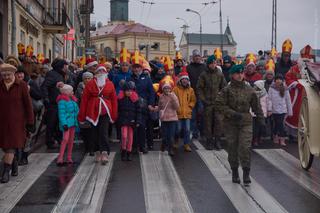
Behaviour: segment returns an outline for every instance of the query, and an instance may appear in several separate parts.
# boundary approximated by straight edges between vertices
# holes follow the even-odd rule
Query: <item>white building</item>
[[[185,31],[182,35],[179,46],[181,52],[184,59],[190,61],[192,57],[192,51],[196,49],[200,51],[200,34],[192,33],[185,33]],[[213,54],[214,50],[219,47],[220,49],[221,45],[221,35],[219,34],[202,34],[202,55],[205,57]],[[237,44],[232,35],[230,27],[228,23],[225,31],[223,35],[223,55],[227,54],[231,56],[236,56],[236,52]]]

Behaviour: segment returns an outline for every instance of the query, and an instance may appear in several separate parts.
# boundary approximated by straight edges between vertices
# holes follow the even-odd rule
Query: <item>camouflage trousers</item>
[[[214,136],[219,137],[222,135],[223,129],[223,115],[216,113],[214,107],[212,106],[206,106],[204,109],[203,117],[204,121],[204,132],[205,136],[207,139],[211,139]]]
[[[235,125],[228,122],[225,126],[226,130],[225,129],[225,134],[228,146],[227,148],[228,156],[228,160],[231,168],[238,168],[239,166],[239,160],[242,167],[243,168],[250,168],[251,155],[251,151],[252,129],[252,125]]]

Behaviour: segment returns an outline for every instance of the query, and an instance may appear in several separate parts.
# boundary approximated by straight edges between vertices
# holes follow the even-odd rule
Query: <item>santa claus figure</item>
[[[285,123],[287,127],[287,132],[289,136],[289,140],[292,141],[296,140],[297,136],[298,125],[299,119],[300,109],[301,107],[304,88],[302,84],[300,84],[298,80],[305,77],[304,74],[303,69],[305,69],[305,62],[313,62],[315,57],[312,49],[310,45],[306,45],[300,52],[300,57],[297,64],[291,67],[289,71],[285,74],[286,83],[289,89],[293,108],[293,116],[285,118]]]

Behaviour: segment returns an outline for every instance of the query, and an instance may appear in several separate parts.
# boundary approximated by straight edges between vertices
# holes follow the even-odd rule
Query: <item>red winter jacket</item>
[[[81,102],[79,114],[78,118],[80,123],[86,120],[90,122],[95,126],[97,125],[99,120],[99,116],[107,113],[112,123],[116,121],[118,114],[117,98],[114,86],[112,82],[107,79],[105,86],[101,89],[99,89],[96,82],[96,77],[94,79],[88,82],[84,90],[83,94],[81,98]]]

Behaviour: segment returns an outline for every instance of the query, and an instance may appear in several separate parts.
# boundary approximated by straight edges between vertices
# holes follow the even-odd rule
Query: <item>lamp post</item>
[[[184,33],[187,33],[187,28],[189,28],[187,21],[184,19],[179,17],[175,18],[178,20],[182,20],[184,23],[184,25],[180,28],[182,28]]]
[[[187,12],[191,12],[196,14],[199,15],[200,21],[200,47],[201,57],[202,55],[202,22],[200,13],[191,9],[187,8],[189,9],[186,9]]]

